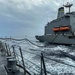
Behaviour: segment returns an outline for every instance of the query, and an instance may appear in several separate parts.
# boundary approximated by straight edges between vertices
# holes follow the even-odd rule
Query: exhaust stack
[[[60,7],[58,10],[58,17],[56,18],[62,18],[60,17],[64,16],[64,7]]]

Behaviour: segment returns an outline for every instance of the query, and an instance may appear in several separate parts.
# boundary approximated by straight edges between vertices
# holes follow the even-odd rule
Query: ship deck
[[[6,66],[6,57],[0,53],[0,75],[7,75],[7,73],[4,67],[5,64]]]
[[[7,63],[6,57],[7,56],[3,55],[4,54],[0,52],[0,75],[8,75],[6,70],[5,67]],[[24,75],[22,72],[18,71],[17,73],[13,74],[8,74],[11,75]],[[27,73],[26,75],[28,75]]]

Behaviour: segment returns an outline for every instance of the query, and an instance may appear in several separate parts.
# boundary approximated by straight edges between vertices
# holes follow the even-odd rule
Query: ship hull
[[[49,43],[57,44],[70,45],[75,45],[75,38],[69,38],[69,36],[65,35],[44,35],[40,36],[36,36],[36,39],[40,41],[40,42],[44,42]]]

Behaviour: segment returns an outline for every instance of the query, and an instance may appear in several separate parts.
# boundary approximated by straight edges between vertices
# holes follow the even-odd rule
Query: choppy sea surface
[[[15,46],[15,50],[17,57],[18,60],[21,61],[19,49],[19,47],[21,47],[24,59],[25,65],[29,72],[30,72],[34,75],[34,73],[39,75],[41,71],[40,66],[41,68],[41,53],[43,53],[45,63],[46,67],[46,68],[48,75],[75,75],[75,47],[74,45],[70,46],[60,45],[53,45],[51,44],[47,46],[45,46],[45,44],[40,42],[33,38],[27,38],[27,40],[17,41],[13,40],[5,41],[3,41],[10,45],[10,48],[13,44]],[[12,48],[11,49],[12,51]]]

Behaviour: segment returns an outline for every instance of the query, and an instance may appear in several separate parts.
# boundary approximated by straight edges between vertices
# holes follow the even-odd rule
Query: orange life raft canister
[[[60,27],[60,31],[67,31],[71,29],[67,26],[62,26],[64,27]]]
[[[63,26],[61,27],[54,27],[53,30],[54,32],[63,31],[69,31],[70,29],[71,28],[67,26]]]

